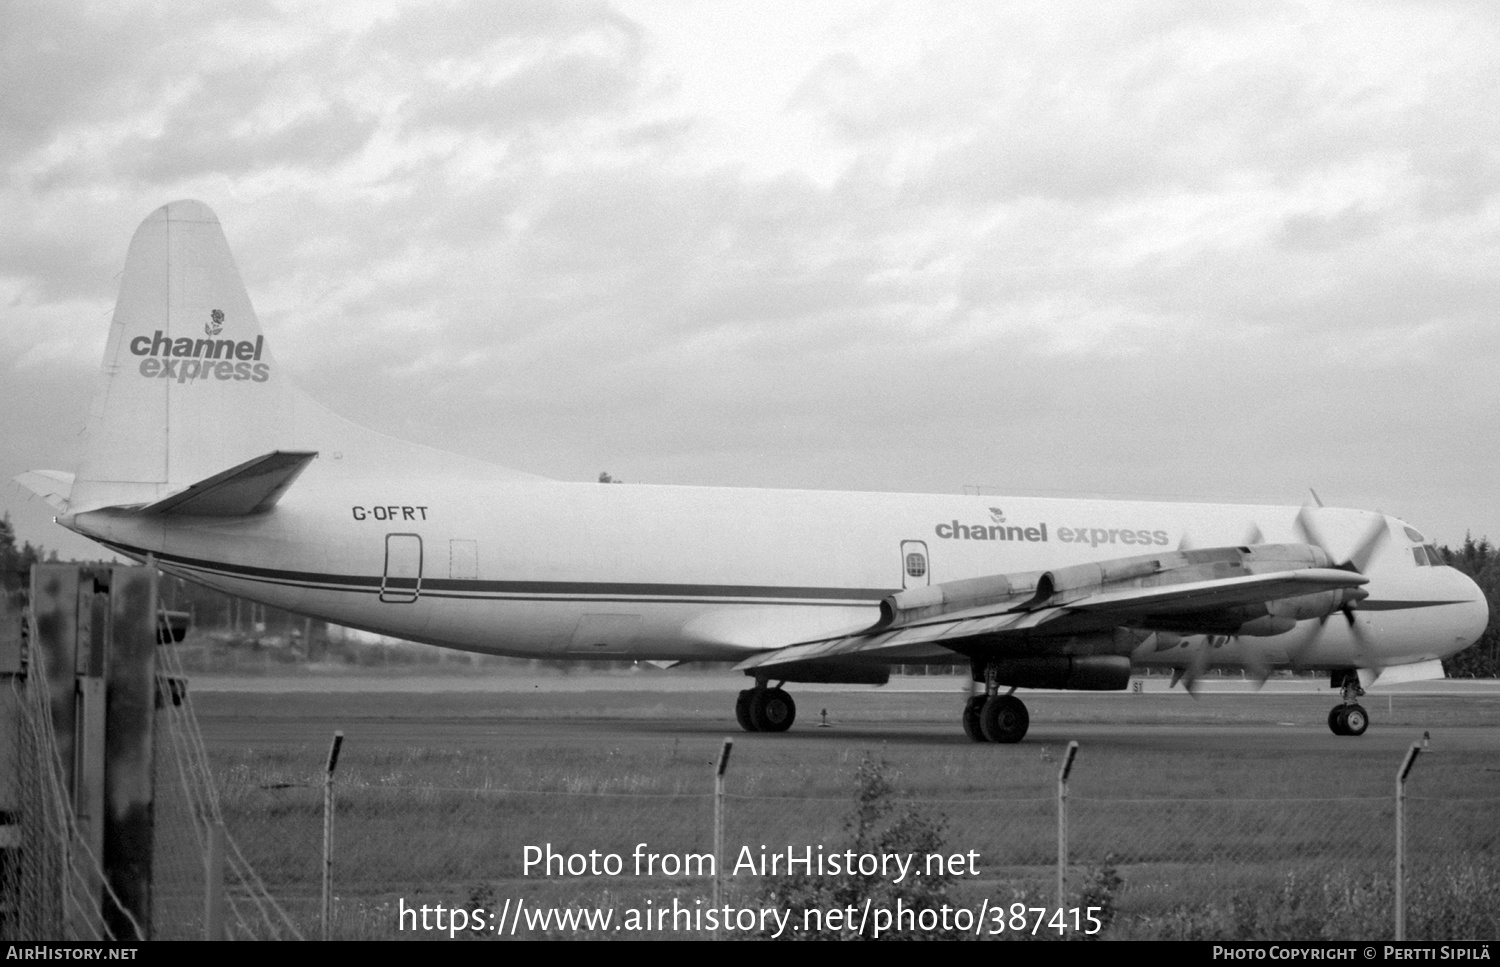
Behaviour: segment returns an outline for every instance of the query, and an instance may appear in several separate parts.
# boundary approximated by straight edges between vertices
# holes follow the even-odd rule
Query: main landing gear
[[[736,703],[736,718],[742,729],[748,732],[783,732],[790,728],[795,719],[796,707],[792,697],[780,687],[767,687],[766,681],[759,681],[754,688],[739,691]]]
[[[961,714],[965,734],[973,741],[1011,744],[1021,741],[1029,727],[1029,714],[1023,702],[1014,696],[1014,687],[1004,695],[998,694],[998,687],[993,670],[987,668],[985,674],[985,694],[969,697]]]
[[[1335,706],[1330,712],[1328,718],[1329,729],[1336,735],[1345,736],[1359,736],[1365,732],[1369,723],[1368,713],[1356,700],[1364,694],[1356,676],[1351,674],[1344,678],[1342,686],[1342,704]]]

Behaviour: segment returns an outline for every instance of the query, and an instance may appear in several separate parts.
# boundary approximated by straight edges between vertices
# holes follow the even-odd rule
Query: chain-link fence
[[[6,822],[10,841],[5,844],[3,867],[0,871],[0,900],[5,938],[63,937],[68,900],[75,878],[70,862],[67,805],[47,764],[50,747],[47,713],[41,694],[26,691],[14,678],[7,682],[7,727],[0,741],[6,742],[8,805],[13,805]]]
[[[151,935],[153,939],[303,939],[295,920],[286,912],[277,893],[269,889],[239,843],[237,833],[240,828],[256,831],[279,825],[275,814],[269,811],[255,823],[226,821],[225,793],[237,788],[222,781],[211,764],[174,648],[158,648],[159,681],[154,741],[154,818]],[[278,835],[295,839],[299,831],[294,823],[281,827]]]
[[[537,908],[702,908],[712,891],[701,860],[713,851],[712,777],[699,766],[698,790],[662,788],[661,781],[562,774],[532,789],[415,781],[407,768],[380,775],[356,768],[338,780],[331,935],[348,938],[430,937],[449,933],[400,914],[423,907],[496,913],[513,900]],[[1248,939],[1389,938],[1393,935],[1395,825],[1393,796],[1330,798],[1127,798],[1070,794],[1067,807],[1068,847],[1064,909],[1097,907],[1106,926],[1101,936],[1119,938]],[[1500,938],[1500,854],[1496,831],[1500,800],[1415,798],[1408,801],[1407,939]],[[889,812],[935,815],[953,853],[974,855],[948,886],[954,904],[1057,909],[1059,811],[1056,796],[921,798],[891,796]],[[323,804],[321,783],[283,771],[240,768],[223,777],[222,812],[248,858],[306,936],[319,933]],[[764,904],[774,875],[787,873],[787,854],[826,859],[848,841],[852,796],[793,796],[738,793],[725,795],[725,898],[739,907]],[[523,920],[518,935],[586,936],[584,926],[534,930]]]
[[[31,681],[7,675],[3,741],[7,742],[8,830],[14,832],[15,843],[7,843],[0,871],[0,934],[5,939],[133,940],[148,937],[148,927],[132,916],[104,874],[103,858],[89,845],[76,820],[70,791],[58,764],[65,760],[57,741],[42,654],[31,655]],[[106,912],[107,906],[117,913],[112,919]]]

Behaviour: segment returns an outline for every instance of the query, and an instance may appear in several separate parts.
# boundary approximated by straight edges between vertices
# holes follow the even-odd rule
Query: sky
[[[281,365],[332,409],[387,432],[558,479],[797,488],[1293,503],[1311,499],[1400,515],[1443,544],[1500,533],[1500,380],[1500,6],[1480,0],[1222,3],[1187,0],[1128,2],[394,2],[108,3],[0,0],[0,503],[23,539],[83,555],[92,547],[50,523],[50,508],[8,480],[25,469],[73,469],[129,238],[142,218],[168,200],[196,197],[216,210]]]

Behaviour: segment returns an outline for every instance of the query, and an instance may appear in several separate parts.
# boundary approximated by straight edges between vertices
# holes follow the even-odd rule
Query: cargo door
[[[419,595],[423,565],[423,550],[421,536],[410,533],[393,533],[386,536],[385,566],[380,593],[380,601],[394,603],[409,603],[415,601]]]

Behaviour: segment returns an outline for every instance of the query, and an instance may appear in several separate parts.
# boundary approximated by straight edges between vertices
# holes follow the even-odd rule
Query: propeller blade
[[[1259,691],[1264,685],[1271,673],[1271,669],[1268,663],[1258,654],[1253,652],[1243,661],[1242,666],[1254,684],[1254,690]]]
[[[1390,534],[1387,519],[1377,514],[1372,520],[1343,561],[1331,566],[1362,574]],[[1333,562],[1333,555],[1316,521],[1316,509],[1308,506],[1303,506],[1294,521],[1294,526],[1303,542],[1322,550]]]
[[[1383,667],[1383,663],[1369,641],[1365,636],[1364,627],[1356,618],[1355,612],[1358,601],[1369,595],[1365,593],[1348,602],[1337,611],[1344,616],[1352,641],[1355,661],[1358,667],[1373,669],[1378,673]],[[1293,668],[1302,666],[1302,660],[1306,652],[1314,649],[1325,632],[1331,613],[1318,619],[1317,630],[1300,646],[1288,654]]]
[[[1210,636],[1203,636],[1191,651],[1188,664],[1183,671],[1183,679],[1184,685],[1189,694],[1196,698],[1196,688],[1199,680],[1207,669],[1209,664]]]
[[[1389,528],[1387,521],[1382,515],[1372,520],[1370,525],[1350,553],[1347,563],[1358,573],[1363,573],[1376,553],[1388,538]]]
[[[1349,631],[1353,639],[1355,653],[1359,667],[1373,670],[1377,675],[1383,670],[1384,664],[1371,646],[1371,642],[1366,638],[1362,626],[1354,618],[1352,608],[1345,613],[1349,621]]]
[[[1322,635],[1327,616],[1318,620],[1317,630],[1310,635],[1299,645],[1294,648],[1289,648],[1288,653],[1289,662],[1292,668],[1299,669],[1304,667],[1304,658],[1307,652],[1313,649]]]
[[[1294,521],[1294,526],[1303,542],[1326,552],[1326,544],[1314,520],[1314,509],[1304,505],[1299,511]]]
[[[1344,602],[1338,610],[1344,615],[1347,624],[1352,627],[1355,622],[1354,613],[1359,603],[1369,597],[1369,592],[1363,588],[1345,588],[1343,592]],[[1328,616],[1324,616],[1323,620],[1326,620]]]

